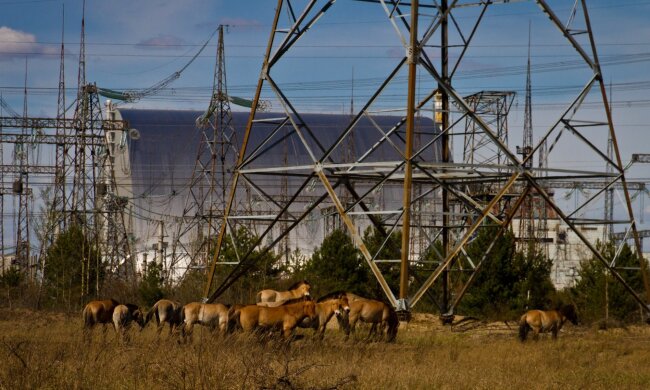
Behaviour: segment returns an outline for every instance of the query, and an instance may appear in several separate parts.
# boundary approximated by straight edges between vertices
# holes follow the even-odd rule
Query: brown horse
[[[349,313],[350,309],[346,293],[342,292],[333,292],[318,299],[315,306],[316,318],[312,319],[308,318],[303,319],[300,323],[299,326],[303,328],[313,328],[316,335],[317,333],[322,340],[324,334],[327,324],[335,314],[338,318],[345,316]]]
[[[309,297],[310,285],[305,279],[294,284],[288,288],[288,291],[278,291],[270,289],[263,290],[257,293],[256,303],[267,302],[282,302],[303,297]]]
[[[383,302],[371,299],[364,298],[351,293],[347,293],[350,309],[347,324],[343,321],[338,321],[346,331],[346,341],[352,332],[354,336],[356,323],[360,320],[364,322],[372,324],[367,338],[370,339],[374,334],[381,340],[384,336],[384,332],[386,332],[386,341],[391,342],[395,340],[399,323],[397,315],[394,309],[389,305]]]
[[[558,333],[568,318],[574,325],[578,325],[578,318],[575,306],[571,304],[562,306],[560,309],[547,311],[537,310],[530,310],[521,316],[519,323],[519,337],[522,342],[526,340],[529,331],[532,330],[534,339],[538,339],[539,333],[552,332],[553,339],[557,339]]]
[[[141,329],[144,327],[144,319],[141,310],[137,305],[131,304],[120,304],[114,308],[112,319],[118,340],[127,343],[128,339],[126,331],[130,328],[131,323],[135,322],[139,325]]]
[[[304,318],[308,317],[313,320],[316,316],[314,301],[301,299],[289,301],[284,305],[277,307],[267,307],[255,305],[248,305],[239,309],[238,325],[246,332],[251,332],[261,328],[266,329],[281,328],[284,337],[290,337],[293,331]]]
[[[187,334],[191,341],[192,337],[194,324],[198,324],[209,327],[212,332],[218,328],[221,334],[225,334],[228,324],[228,307],[220,303],[204,303],[194,302],[184,305],[181,311],[181,321],[183,324],[181,328],[181,335],[184,340]]]
[[[183,306],[178,302],[165,299],[162,299],[157,302],[154,305],[149,311],[146,316],[145,325],[150,322],[152,318],[155,318],[157,326],[157,334],[159,338],[166,322],[169,326],[169,335],[170,337],[181,324],[181,311]]]
[[[91,301],[85,306],[82,312],[82,316],[84,321],[84,338],[89,341],[90,333],[96,324],[103,324],[105,325],[112,323],[114,310],[119,304],[116,300],[112,299],[105,300]],[[104,325],[104,334],[106,330]]]

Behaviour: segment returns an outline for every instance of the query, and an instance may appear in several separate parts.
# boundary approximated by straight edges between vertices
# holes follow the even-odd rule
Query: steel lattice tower
[[[29,175],[28,171],[29,155],[28,141],[30,134],[28,128],[23,127],[22,132],[21,141],[15,145],[14,159],[17,163],[19,168],[19,172],[14,185],[14,192],[18,197],[18,215],[16,227],[16,264],[24,271],[30,271],[30,246],[29,219],[29,202],[31,194],[29,186]],[[25,59],[25,78],[24,91],[23,118],[27,118],[27,59]]]
[[[234,146],[236,134],[233,122],[227,87],[224,39],[224,25],[218,27],[218,40],[211,98],[208,108],[203,115],[196,120],[197,125],[202,131],[193,174],[189,187],[189,192],[183,212],[182,222],[178,226],[178,231],[173,240],[173,256],[179,252],[177,245],[184,246],[181,238],[190,233],[195,233],[196,237],[191,248],[184,248],[181,252],[191,255],[191,266],[206,267],[209,262],[209,255],[212,251],[213,237],[216,236],[225,206],[226,193],[231,176],[227,169],[233,166],[238,152]],[[176,263],[175,258],[171,263]]]
[[[287,200],[268,199],[275,205],[274,217],[261,232],[257,246],[267,252],[320,205],[333,205],[391,304],[401,311],[408,312],[435,283],[441,285],[440,312],[444,315],[452,314],[483,265],[490,261],[490,254],[500,236],[510,228],[512,219],[531,194],[551,210],[646,310],[650,310],[642,297],[587,238],[578,226],[604,221],[580,218],[575,215],[609,187],[620,186],[625,194],[624,206],[627,216],[620,224],[633,233],[637,254],[641,249],[624,171],[585,0],[576,2],[576,15],[565,25],[545,0],[535,2],[585,65],[585,87],[557,116],[549,128],[539,135],[522,158],[505,143],[482,113],[476,111],[455,87],[454,76],[463,71],[460,66],[489,7],[512,6],[509,1],[421,1],[365,0],[363,4],[382,8],[406,54],[395,60],[395,66],[341,131],[333,144],[322,144],[300,112],[299,102],[284,91],[274,69],[281,69],[296,43],[316,28],[335,1],[306,1],[278,0],[275,14],[250,116],[244,134],[205,292],[206,300],[214,300],[254,265],[249,253],[223,278],[223,282],[213,290],[212,283],[222,245],[228,234],[227,224],[234,214],[241,221],[244,212],[235,201],[243,193],[242,182],[255,183],[262,191],[267,177],[290,175],[294,183]],[[368,158],[377,149],[355,150],[355,161],[345,161],[337,151],[349,140],[349,135],[361,119],[377,115],[373,107],[400,74],[406,76],[407,84],[398,86],[406,93],[406,101],[392,128],[382,129],[376,140],[378,144],[389,144],[396,151],[394,159],[372,160]],[[262,150],[258,144],[249,144],[251,132],[259,131],[265,120],[256,116],[259,100],[264,92],[274,96],[284,111],[280,127],[266,136],[265,142],[273,142],[285,125],[289,130],[289,135],[304,151],[311,161],[289,161],[287,166],[255,167],[254,160]],[[584,148],[610,165],[614,173],[533,167],[532,158],[551,137],[559,138],[570,133]],[[431,230],[431,245],[441,241],[443,251],[435,267],[422,283],[410,284],[409,274],[415,270],[422,252],[411,257],[409,249],[413,240],[411,214],[415,209],[422,213],[428,201],[441,202],[441,209]],[[476,164],[454,163],[450,157],[449,141],[461,121],[451,119],[453,114],[472,121],[486,136],[503,157],[505,164]],[[369,251],[358,231],[362,219],[390,233],[397,230],[402,234],[399,288],[389,285],[376,261],[376,254]],[[554,180],[599,180],[601,190],[574,209],[555,201],[548,191]],[[468,244],[477,233],[486,229],[492,239],[482,256],[472,261],[471,274],[463,285],[450,290],[448,274],[455,272]],[[432,102],[436,94],[440,94],[440,106],[436,108],[438,132],[433,131],[418,145],[414,145],[415,116]],[[368,206],[369,195],[379,187],[398,189],[401,206],[370,212]],[[596,129],[611,136],[614,158],[608,158],[602,146],[592,142],[583,132]],[[315,178],[318,185],[315,200],[308,209],[299,209],[292,204]],[[602,103],[600,115],[585,120],[581,105],[589,95]],[[455,13],[470,6],[476,9],[468,29],[456,23]],[[465,190],[479,183],[490,185],[496,191],[487,199],[482,199]],[[434,86],[421,97],[416,98],[415,87],[418,73]],[[264,238],[284,219],[288,219],[288,228],[270,241]],[[437,160],[426,159],[424,151],[436,144],[440,145],[442,156]],[[639,271],[643,277],[646,294],[650,294],[645,261],[640,261]],[[496,206],[506,198],[511,198],[509,208],[501,213]],[[349,206],[340,200],[345,190],[351,194],[353,201]],[[462,204],[463,215],[455,215],[455,203]],[[551,147],[544,160],[553,158]],[[450,102],[459,110],[452,113]],[[420,185],[422,192],[413,191]],[[455,50],[453,60],[449,50]]]

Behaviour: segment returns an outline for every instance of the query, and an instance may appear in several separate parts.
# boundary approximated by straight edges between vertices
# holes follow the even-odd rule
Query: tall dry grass
[[[401,327],[396,344],[361,341],[345,342],[340,333],[329,329],[324,342],[313,341],[305,331],[306,337],[287,345],[280,341],[261,341],[244,336],[218,338],[203,329],[195,329],[194,344],[182,345],[167,339],[166,331],[159,342],[152,326],[141,332],[131,329],[131,342],[125,345],[117,342],[114,332],[109,328],[105,336],[97,329],[89,346],[82,341],[80,316],[21,310],[0,310],[0,388],[12,389],[25,388],[83,389],[90,388],[129,389],[362,389],[565,388],[650,388],[650,330],[642,327],[602,331],[567,326],[556,343],[544,336],[539,342],[520,343],[516,338],[516,329],[501,328],[497,331],[482,327],[459,333],[441,326],[429,317]]]

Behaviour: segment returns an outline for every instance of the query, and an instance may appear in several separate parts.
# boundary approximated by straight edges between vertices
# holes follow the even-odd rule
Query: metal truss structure
[[[73,118],[66,118],[65,89],[63,60],[64,48],[62,43],[58,109],[56,118],[38,118],[25,115],[19,116],[10,110],[12,116],[0,117],[0,144],[14,146],[14,160],[9,165],[2,161],[1,170],[3,175],[13,175],[15,179],[11,194],[21,198],[20,216],[17,221],[16,264],[22,271],[29,271],[32,277],[36,275],[34,267],[45,273],[46,252],[48,247],[54,243],[56,236],[72,224],[79,224],[91,247],[81,249],[86,253],[99,250],[108,266],[108,274],[133,279],[135,270],[131,263],[133,259],[124,222],[124,208],[126,200],[118,196],[114,176],[110,136],[127,128],[125,122],[102,118],[97,87],[85,81],[85,19],[82,20],[78,82],[79,86]],[[38,257],[35,262],[27,261],[32,244],[29,232],[28,204],[23,207],[24,199],[33,199],[32,188],[28,186],[28,182],[49,185],[53,189],[50,199],[44,199],[47,210],[43,218],[42,234]],[[90,276],[90,270],[94,269],[99,273],[100,266],[88,264],[92,256],[85,256],[81,265],[82,285],[82,295],[99,294],[98,278]],[[54,152],[55,160],[53,165],[37,163],[37,159],[31,157],[28,152],[44,145]],[[98,282],[93,286],[89,285],[92,279]],[[6,242],[3,231],[3,247]],[[4,207],[1,215],[4,222]],[[3,189],[3,195],[10,194]]]
[[[234,201],[241,194],[243,182],[254,183],[274,210],[257,243],[261,251],[268,251],[320,205],[333,205],[391,304],[406,314],[434,284],[440,283],[440,313],[451,315],[483,265],[490,261],[490,252],[530,194],[544,203],[584,244],[590,251],[647,311],[650,296],[634,289],[617,269],[615,259],[607,259],[582,231],[581,225],[609,223],[624,227],[634,239],[637,254],[641,250],[623,163],[619,149],[589,17],[586,0],[577,1],[566,25],[545,0],[537,0],[536,4],[582,61],[587,75],[582,90],[557,116],[550,127],[531,144],[529,152],[520,158],[507,144],[490,119],[471,99],[460,95],[453,81],[489,7],[507,7],[511,1],[482,1],[438,0],[426,1],[364,0],[368,7],[380,7],[404,48],[405,55],[395,61],[394,67],[331,144],[322,143],[317,131],[300,115],[300,102],[286,94],[276,74],[297,43],[318,27],[318,23],[335,4],[334,0],[278,1],[252,109],[242,141],[235,173],[205,291],[205,299],[212,302],[253,265],[250,253],[242,255],[239,264],[228,272],[216,288],[212,286],[221,248],[235,215],[242,220],[244,214]],[[406,92],[405,107],[400,107],[392,128],[377,128],[376,142],[365,151],[355,145],[354,159],[347,160],[339,152],[360,120],[377,115],[375,107],[387,90],[395,86],[398,74],[406,74],[407,84],[397,86]],[[550,141],[554,140],[544,158],[552,162],[554,145],[569,134],[612,171],[533,167],[531,158]],[[389,285],[377,261],[377,253],[371,253],[362,239],[359,227],[373,225],[387,236],[399,230],[402,239],[399,286]],[[464,131],[462,122],[470,121],[483,138],[482,143],[494,149],[494,155],[480,163],[470,160],[457,163],[452,161],[449,148],[450,137]],[[256,162],[286,127],[289,135],[309,157],[309,161],[289,161],[283,166],[255,166]],[[580,213],[607,190],[615,187],[622,188],[626,218],[616,221],[581,217]],[[603,184],[596,193],[573,209],[558,202],[552,197],[553,182],[589,181]],[[417,285],[408,276],[417,271],[422,257],[438,241],[442,251],[434,269]],[[257,118],[257,103],[263,94],[274,96],[284,111],[284,116],[271,120]],[[478,232],[489,228],[493,239],[480,259],[468,259],[464,250]],[[374,190],[398,190],[399,205],[390,205],[378,210],[369,208],[367,200]],[[416,135],[416,119],[433,100],[440,93],[440,103],[435,106],[436,128]],[[264,186],[290,176],[289,197],[279,200]],[[292,202],[315,184],[316,200],[307,208],[295,208]],[[584,118],[580,107],[588,99],[595,99],[603,105],[597,117]],[[460,10],[475,7],[474,23],[463,29],[455,15]],[[470,275],[451,289],[450,280],[463,262],[468,262]],[[427,247],[411,251],[418,231],[426,231],[429,242]],[[393,159],[372,159],[380,144],[394,150]],[[422,79],[435,86],[423,97],[416,99],[416,86]],[[486,184],[493,189],[488,197],[476,196],[468,188]],[[260,145],[249,144],[251,133],[265,130],[266,137]],[[271,240],[266,235],[283,220],[288,228]],[[598,145],[598,133],[604,139],[611,138],[613,157],[608,157],[605,145]],[[413,213],[431,216],[425,226],[414,226]],[[650,294],[645,261],[640,261],[639,270],[642,274],[646,294]],[[437,145],[441,150],[441,157],[435,161],[424,153]],[[342,196],[351,196],[352,203],[341,202]],[[456,118],[452,119],[452,105],[458,108]],[[427,209],[429,204],[440,204],[439,208]],[[509,207],[498,208],[507,199]],[[455,50],[453,60],[449,50]]]
[[[77,118],[0,117],[0,142],[3,146],[12,146],[18,150],[35,148],[42,146],[64,151],[54,165],[35,164],[28,159],[18,166],[15,162],[0,165],[2,173],[14,176],[17,184],[20,177],[29,176],[34,182],[51,184],[54,191],[49,210],[50,215],[46,229],[45,246],[71,221],[81,223],[88,228],[88,232],[103,231],[102,224],[98,219],[96,229],[93,217],[104,215],[107,223],[120,225],[121,215],[115,213],[115,204],[120,202],[110,178],[110,163],[106,132],[125,128],[126,124],[121,121],[105,120],[96,116],[97,102],[93,103],[95,119],[82,121]],[[22,186],[16,184],[11,188],[3,189],[3,196],[21,194],[33,199],[33,190],[22,182]],[[106,232],[97,240],[104,245],[108,237],[124,237],[124,229],[118,227],[115,233]],[[125,255],[113,241],[110,250],[118,256]],[[87,103],[98,98],[90,96],[85,98]],[[65,135],[63,129],[71,129]],[[86,152],[81,153],[82,146]]]
[[[195,121],[202,132],[193,174],[190,183],[182,218],[172,244],[172,265],[181,260],[176,257],[190,255],[190,267],[205,267],[209,264],[213,238],[217,235],[219,224],[222,219],[228,184],[232,176],[230,169],[234,166],[237,154],[235,132],[227,89],[224,41],[224,25],[218,27],[218,39],[213,88],[209,105],[204,114]],[[183,236],[196,233],[195,239],[190,241],[192,248],[184,247]]]

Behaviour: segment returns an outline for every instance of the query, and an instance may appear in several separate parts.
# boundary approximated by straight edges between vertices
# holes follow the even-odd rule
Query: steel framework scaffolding
[[[443,315],[451,315],[484,263],[490,262],[490,252],[530,194],[539,199],[580,238],[593,254],[646,310],[650,311],[640,291],[635,291],[617,270],[615,259],[606,259],[597,247],[586,238],[580,226],[587,224],[614,224],[624,227],[634,239],[637,253],[642,253],[631,201],[585,0],[577,1],[566,25],[545,0],[536,1],[537,5],[582,60],[589,74],[582,89],[538,139],[529,145],[530,150],[520,158],[510,147],[490,117],[472,97],[462,97],[453,81],[489,7],[509,6],[510,1],[478,1],[442,0],[424,1],[364,0],[368,7],[381,7],[405,50],[405,55],[395,61],[395,66],[330,145],[320,143],[317,130],[304,121],[299,111],[300,103],[285,93],[274,72],[291,53],[297,42],[316,29],[319,21],[335,4],[335,0],[309,1],[278,0],[274,18],[250,116],[246,127],[205,290],[205,299],[211,301],[217,298],[238,278],[254,265],[249,253],[242,255],[237,266],[231,269],[216,288],[211,285],[219,262],[219,254],[234,213],[241,220],[244,214],[233,201],[242,189],[242,182],[253,183],[276,210],[259,236],[258,247],[267,252],[321,203],[332,203],[354,242],[363,255],[390,303],[400,311],[407,313],[437,281],[441,286],[440,308]],[[376,143],[365,150],[356,145],[353,159],[347,160],[337,151],[347,143],[361,117],[370,118],[377,114],[376,105],[389,88],[393,88],[398,75],[406,73],[407,78],[405,107],[399,107],[393,128],[377,128]],[[570,134],[612,171],[533,167],[531,158],[554,139],[544,159],[552,162],[554,146],[563,134]],[[373,225],[388,236],[394,231],[401,231],[400,286],[389,286],[377,263],[377,253],[370,253],[358,229],[365,223]],[[255,160],[267,150],[262,146],[275,143],[285,125],[289,128],[289,135],[310,157],[310,161],[276,166],[256,167]],[[622,188],[626,218],[615,221],[579,217],[582,210],[610,188]],[[572,209],[557,202],[550,191],[555,181],[574,182],[582,180],[602,183],[597,193]],[[451,290],[450,276],[458,267],[466,246],[481,229],[491,229],[493,239],[480,259],[470,259],[470,275],[463,284]],[[475,137],[474,142],[492,150],[492,155],[479,162],[467,157],[462,163],[452,162],[449,139],[468,128],[463,122],[471,123]],[[250,134],[269,121],[256,118],[257,103],[264,94],[274,96],[284,111],[284,117],[274,119],[279,125],[267,135],[261,145],[249,145]],[[426,279],[417,285],[409,277],[425,252],[436,242],[441,242],[440,260]],[[401,205],[389,204],[379,209],[368,207],[367,200],[372,192],[388,187],[399,190]],[[415,143],[415,121],[433,103],[436,129],[418,135],[419,143]],[[286,199],[274,198],[263,188],[287,175],[294,180]],[[317,199],[307,208],[296,209],[291,203],[312,183],[317,183]],[[589,97],[602,103],[598,119],[583,119],[581,105]],[[469,28],[463,28],[455,16],[457,11],[474,6],[478,11]],[[413,213],[425,213],[429,204],[438,204],[425,226],[415,226]],[[372,158],[379,145],[388,145],[396,151],[394,160]],[[611,139],[612,159],[595,140],[595,128]],[[427,231],[428,247],[413,250],[415,228]],[[416,87],[424,79],[435,85],[422,98],[416,99]],[[426,160],[425,151],[440,144],[441,156],[439,161]],[[643,276],[646,298],[650,299],[645,261],[640,261],[639,270]],[[277,237],[265,238],[282,220],[288,227]],[[491,187],[490,197],[469,190],[481,185]],[[353,202],[341,202],[342,196],[352,196]],[[451,48],[455,50],[454,61],[450,55]]]

